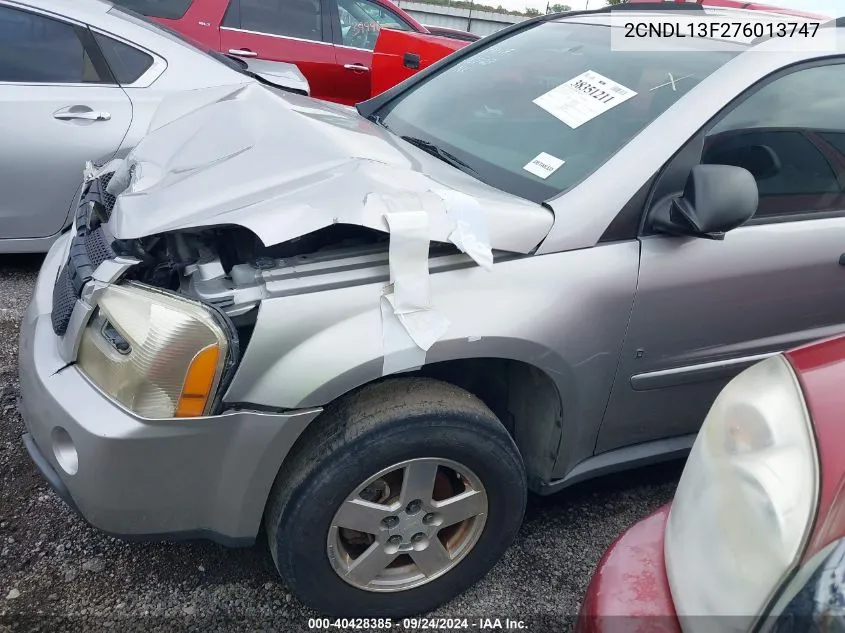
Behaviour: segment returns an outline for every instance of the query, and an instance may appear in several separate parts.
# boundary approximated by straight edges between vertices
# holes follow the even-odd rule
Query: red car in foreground
[[[452,43],[458,48],[469,43],[458,39],[429,35],[426,28],[389,0],[219,0],[112,0],[117,4],[143,15],[188,37],[216,51],[240,58],[292,63],[297,65],[310,84],[311,96],[350,105],[368,99],[374,95],[371,84],[374,49],[381,27],[418,34]]]
[[[740,374],[720,393],[704,422],[683,473],[673,502],[633,526],[613,543],[599,563],[584,600],[576,631],[582,633],[737,631],[845,631],[845,388],[845,337],[839,337],[768,358]]]

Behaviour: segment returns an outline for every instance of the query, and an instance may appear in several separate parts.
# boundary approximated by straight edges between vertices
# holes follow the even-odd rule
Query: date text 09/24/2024
[[[394,629],[402,631],[439,630],[528,630],[528,625],[524,620],[508,618],[481,618],[406,618],[396,621],[386,618],[312,618],[308,620],[308,628],[316,630],[382,630]]]

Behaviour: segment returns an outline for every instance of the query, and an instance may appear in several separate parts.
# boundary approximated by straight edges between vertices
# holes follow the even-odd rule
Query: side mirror
[[[709,164],[730,165],[747,169],[758,181],[776,176],[781,170],[781,163],[775,151],[767,145],[739,145],[735,147],[721,148],[717,146],[707,154],[703,162]]]
[[[688,178],[682,195],[671,199],[668,214],[661,214],[654,218],[653,228],[660,233],[701,237],[712,239],[723,239],[726,232],[738,227],[752,218],[758,207],[759,197],[757,185],[753,175],[747,169],[726,165],[708,165],[694,165]]]

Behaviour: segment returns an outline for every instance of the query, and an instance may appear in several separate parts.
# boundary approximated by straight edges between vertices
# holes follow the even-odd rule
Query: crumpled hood
[[[107,190],[118,197],[109,222],[109,230],[117,239],[131,239],[177,229],[232,224],[250,228],[268,247],[336,223],[356,224],[388,232],[385,214],[406,211],[425,211],[429,218],[429,235],[432,240],[446,242],[455,225],[454,212],[469,202],[482,212],[490,248],[523,253],[532,251],[547,235],[553,223],[552,213],[540,205],[503,193],[422,152],[357,114],[356,110],[250,84],[182,93],[161,103],[148,134],[128,156],[109,165],[117,168]]]

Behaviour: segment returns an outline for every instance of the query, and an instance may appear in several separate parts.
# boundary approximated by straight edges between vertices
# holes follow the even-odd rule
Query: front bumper
[[[60,495],[96,528],[121,537],[165,539],[206,537],[228,545],[247,545],[254,541],[272,483],[284,458],[304,428],[321,412],[317,409],[281,414],[237,410],[216,416],[177,420],[143,420],[115,404],[92,385],[74,364],[68,364],[61,355],[62,339],[54,333],[51,321],[52,288],[62,263],[69,234],[55,242],[42,267],[31,302],[20,328],[19,365],[22,415],[31,439],[26,440],[33,460]]]
[[[608,548],[595,571],[582,604],[576,627],[576,633],[682,633],[672,600],[664,563],[664,535],[671,505],[666,505],[628,529]]]

